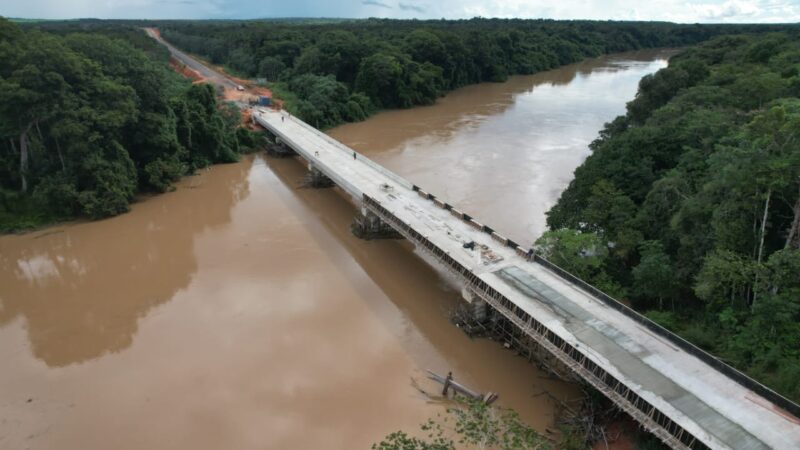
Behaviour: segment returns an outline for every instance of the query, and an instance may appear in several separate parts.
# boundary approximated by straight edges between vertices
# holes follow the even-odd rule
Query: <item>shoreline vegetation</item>
[[[346,122],[363,120],[379,110],[430,104],[449,91],[472,83],[504,81],[509,75],[537,73],[599,55],[646,48],[687,46],[723,33],[763,32],[788,28],[783,25],[683,25],[667,23],[483,19],[418,21],[377,19],[357,20],[183,21],[70,20],[66,21],[0,21],[0,54],[7,63],[0,70],[0,120],[0,233],[28,230],[72,218],[103,218],[125,212],[136,194],[168,191],[178,178],[208,164],[235,161],[240,153],[255,150],[261,142],[253,133],[239,125],[234,105],[219,102],[211,88],[193,85],[168,69],[169,53],[140,30],[144,26],[158,27],[169,42],[228,70],[267,83],[288,110],[309,123],[323,129]]]
[[[458,20],[402,20],[369,19],[327,23],[310,21],[243,21],[239,22],[195,21],[162,21],[158,25],[162,36],[176,47],[223,67],[229,72],[266,83],[291,113],[322,130],[344,123],[363,120],[380,110],[429,105],[448,92],[463,86],[484,82],[502,82],[512,75],[534,74],[605,54],[652,48],[676,48],[699,43],[719,34],[783,30],[785,26],[723,25],[683,25],[667,23],[484,19]]]
[[[689,46],[672,59],[669,67],[644,78],[626,114],[607,124],[591,147],[592,153],[547,217],[551,230],[536,242],[536,248],[556,263],[619,298],[630,300],[635,308],[792,399],[800,400],[800,362],[796,273],[800,273],[797,128],[800,115],[800,49],[797,26],[726,25],[530,20],[407,21],[370,19],[361,21],[274,21],[270,22],[164,21],[160,22],[94,21],[46,22],[21,26],[0,19],[0,54],[7,63],[0,70],[0,231],[6,232],[74,218],[102,218],[125,212],[136,194],[169,190],[175,180],[209,164],[236,161],[239,154],[259,145],[255,134],[239,126],[239,115],[232,104],[219,103],[212,86],[187,82],[168,68],[168,52],[139,29],[154,24],[172,44],[243,74],[271,81],[291,112],[320,128],[365,118],[378,108],[402,108],[432,103],[444,93],[464,85],[545,70],[601,54],[652,47]]]
[[[535,244],[536,250],[549,260],[617,298],[628,299],[634,309],[795,402],[800,402],[800,229],[800,41],[797,29],[782,33],[722,36],[688,49],[671,59],[669,67],[642,79],[637,97],[627,105],[627,114],[607,124],[590,147],[592,151],[547,217],[549,230]]]
[[[126,212],[137,195],[165,192],[181,177],[211,164],[236,161],[240,155],[258,146],[257,135],[239,126],[240,116],[235,106],[219,102],[212,85],[191,83],[169,69],[169,52],[136,28],[105,26],[83,30],[79,22],[47,22],[46,32],[37,26],[21,27],[4,19],[0,20],[0,93],[0,233],[27,230],[67,220],[104,218]]]
[[[268,83],[290,112],[320,129],[364,119],[379,110],[430,104],[447,92],[468,84],[503,81],[510,75],[535,73],[603,54],[657,47],[683,47],[666,68],[641,80],[636,98],[627,105],[627,113],[608,123],[590,147],[592,151],[547,217],[549,229],[533,246],[544,257],[613,296],[629,302],[634,309],[794,401],[800,401],[800,171],[800,27],[792,25],[682,25],[662,23],[476,19],[458,21],[344,20],[230,21],[79,21],[15,23],[0,18],[0,169],[0,233],[33,228],[63,220],[104,218],[126,212],[136,195],[169,191],[177,179],[211,164],[237,161],[240,154],[259,148],[259,136],[241,126],[236,106],[219,102],[212,86],[191,83],[168,69],[168,52],[138,29],[143,26],[158,26],[166,41],[237,73]],[[402,433],[388,436],[385,449],[410,438]]]

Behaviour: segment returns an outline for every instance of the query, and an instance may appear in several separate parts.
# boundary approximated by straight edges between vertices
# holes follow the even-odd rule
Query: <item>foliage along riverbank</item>
[[[687,50],[672,59],[669,67],[642,79],[637,97],[628,104],[627,113],[608,124],[591,146],[592,154],[575,172],[575,178],[548,214],[549,231],[536,242],[536,249],[559,265],[616,296],[630,299],[634,307],[658,322],[795,401],[800,401],[800,248],[800,38],[797,30],[784,33],[724,36]]]
[[[58,220],[78,217],[101,218],[125,212],[137,193],[167,191],[174,181],[198,168],[214,163],[235,161],[242,150],[254,144],[254,138],[245,130],[238,128],[239,114],[229,106],[218,104],[214,90],[210,85],[192,85],[168,69],[168,53],[138,30],[128,27],[111,27],[91,32],[46,32],[33,28],[23,28],[0,18],[0,108],[0,232],[30,228]]]
[[[362,120],[378,110],[430,104],[446,92],[468,84],[503,81],[510,75],[535,73],[604,54],[647,48],[683,46],[703,41],[721,33],[781,29],[785,26],[721,25],[687,25],[647,22],[612,22],[490,19],[415,21],[370,19],[327,23],[312,23],[285,21],[205,22],[165,21],[156,23],[165,39],[180,48],[208,59],[215,64],[224,65],[239,75],[265,79],[291,112],[318,128],[326,128],[345,122]]]

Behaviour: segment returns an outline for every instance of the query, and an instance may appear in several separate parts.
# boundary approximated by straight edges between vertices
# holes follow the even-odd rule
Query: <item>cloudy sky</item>
[[[43,18],[151,18],[156,19],[177,18],[196,19],[215,18],[332,17],[364,18],[373,17],[436,19],[440,18],[505,17],[570,19],[659,20],[684,22],[800,22],[800,0],[340,0],[336,1],[328,0],[0,0],[0,15],[8,17]]]

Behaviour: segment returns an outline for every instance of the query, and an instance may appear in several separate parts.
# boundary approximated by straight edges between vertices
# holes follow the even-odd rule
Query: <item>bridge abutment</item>
[[[351,230],[355,236],[365,240],[378,239],[399,239],[403,236],[395,230],[374,213],[362,207],[360,213],[354,218],[354,222],[351,226]]]

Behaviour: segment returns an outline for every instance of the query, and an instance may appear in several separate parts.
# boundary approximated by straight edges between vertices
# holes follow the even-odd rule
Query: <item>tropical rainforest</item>
[[[102,218],[126,211],[137,192],[164,192],[180,177],[195,169],[212,163],[234,161],[245,145],[252,145],[252,137],[237,128],[240,114],[218,103],[216,93],[210,85],[192,85],[168,69],[168,52],[139,31],[131,28],[110,28],[106,31],[58,33],[20,27],[0,17],[0,123],[0,230],[14,230],[72,217]]]
[[[651,47],[686,47],[670,61],[670,67],[641,80],[638,96],[628,105],[627,114],[609,123],[591,146],[592,153],[548,216],[549,232],[536,242],[537,251],[615,296],[629,300],[636,309],[794,400],[800,400],[800,185],[800,30],[791,26],[741,26],[534,20],[398,21],[375,20],[334,23],[244,23],[172,22],[161,25],[163,36],[175,44],[243,76],[261,78],[286,100],[288,109],[319,128],[359,120],[380,109],[429,104],[449,90],[471,83],[505,80],[509,75],[534,73],[601,54]]]
[[[159,24],[163,37],[178,47],[198,55],[243,77],[263,79],[283,99],[288,110],[318,128],[326,128],[344,122],[361,120],[378,110],[430,104],[445,92],[468,84],[504,81],[509,75],[535,73],[603,54],[646,48],[683,46],[700,42],[721,33],[771,30],[781,27],[742,25],[682,25],[667,23],[478,19],[455,21],[410,21],[371,19],[328,23],[282,22],[167,22]]]
[[[627,105],[627,114],[607,124],[591,147],[592,152],[548,216],[549,231],[538,240],[535,248],[549,259],[613,295],[630,300],[635,309],[648,312],[649,317],[790,398],[800,401],[800,178],[800,40],[797,32],[723,36],[687,49],[671,59],[669,67],[641,80],[637,97]]]
[[[167,191],[178,178],[208,164],[237,160],[238,154],[256,144],[253,135],[237,126],[240,118],[233,106],[219,102],[212,86],[190,83],[168,69],[168,53],[137,27],[158,25],[167,41],[238,74],[268,82],[289,110],[319,128],[360,120],[380,109],[430,104],[445,92],[471,83],[501,81],[514,74],[530,74],[605,53],[653,47],[685,47],[665,69],[644,78],[626,114],[607,124],[591,147],[592,153],[548,215],[549,231],[535,242],[537,252],[618,298],[629,300],[634,308],[794,400],[800,400],[800,194],[800,38],[796,27],[527,20],[403,21],[380,20],[303,22],[283,21],[85,22],[18,26],[0,18],[0,230],[8,231],[71,217],[103,218],[126,211],[137,193]]]

